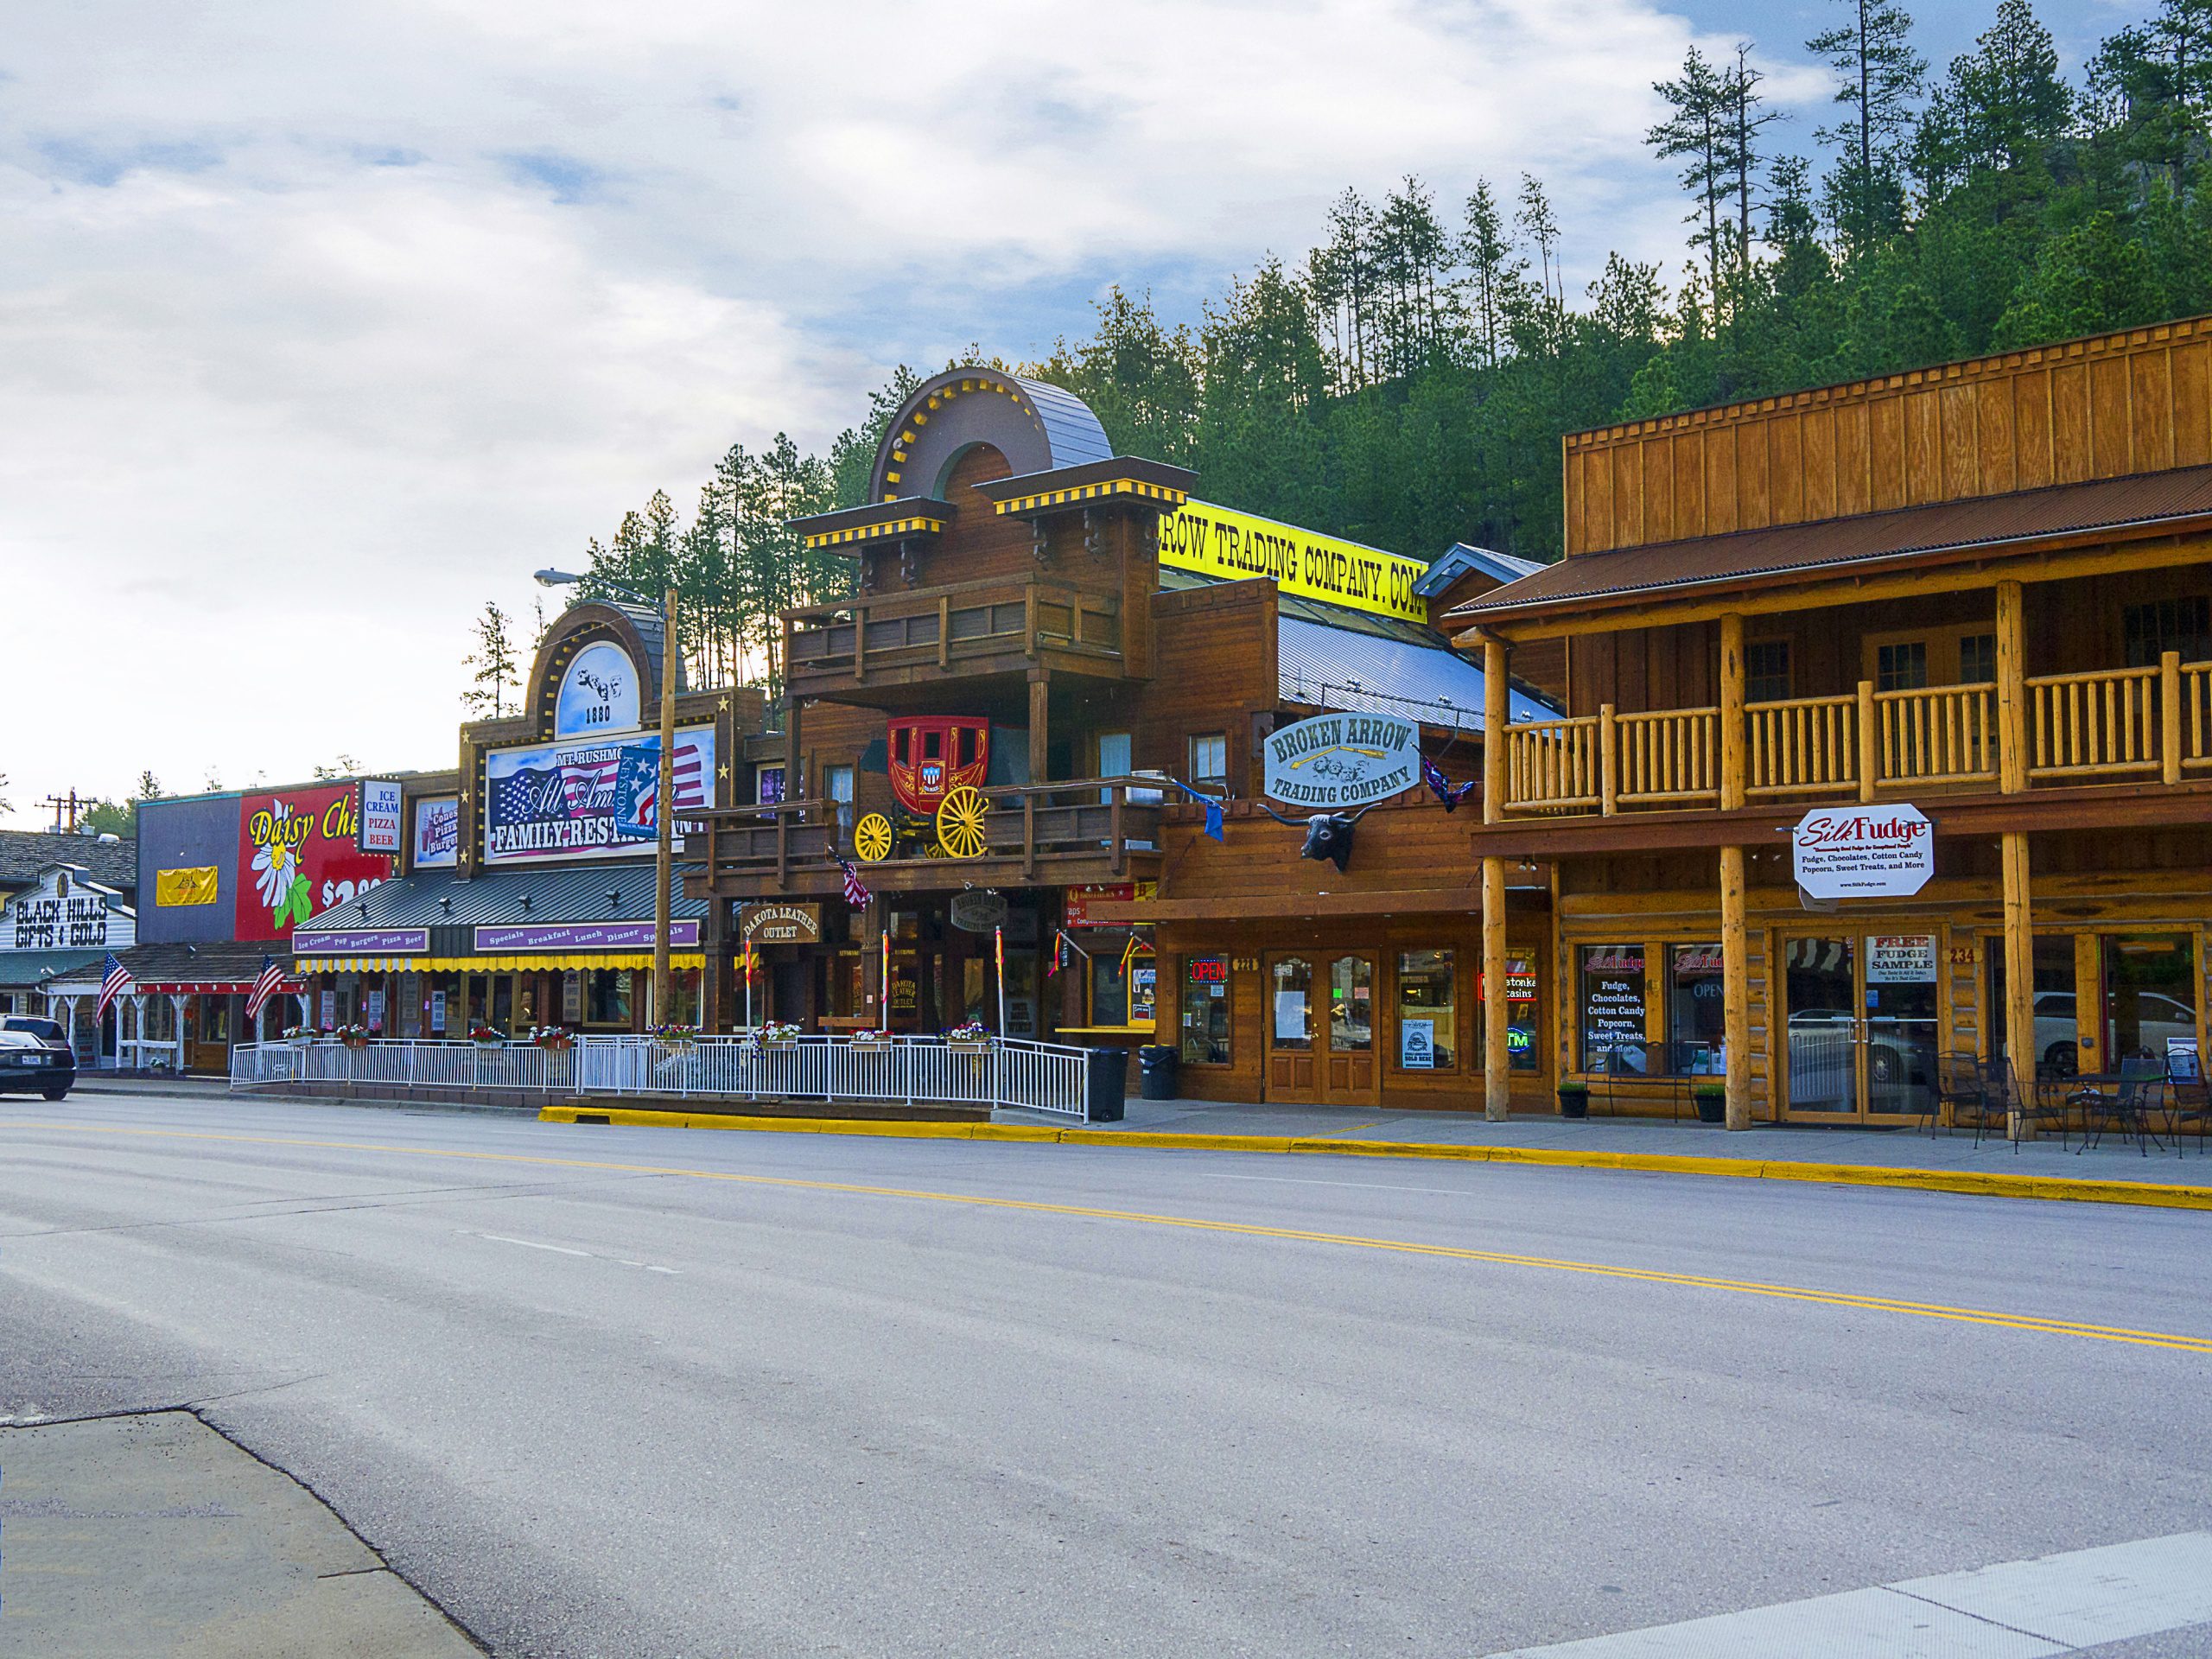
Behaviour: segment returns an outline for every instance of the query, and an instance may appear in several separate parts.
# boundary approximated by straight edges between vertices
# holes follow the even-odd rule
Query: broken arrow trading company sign
[[[1419,727],[1412,721],[1357,714],[1329,714],[1298,721],[1268,734],[1264,746],[1264,791],[1269,798],[1289,805],[1321,810],[1361,807],[1415,786],[1419,780]]]
[[[1807,813],[1793,831],[1793,866],[1797,885],[1814,899],[1904,897],[1917,893],[1934,874],[1932,824],[1916,806],[1901,804],[1880,807],[1819,809]]]

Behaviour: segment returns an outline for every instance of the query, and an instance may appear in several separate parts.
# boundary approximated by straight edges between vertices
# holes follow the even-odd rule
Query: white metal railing
[[[432,1039],[374,1039],[354,1046],[327,1038],[238,1045],[231,1051],[232,1088],[287,1083],[328,1083],[440,1089],[485,1089],[613,1096],[640,1095],[1014,1108],[1081,1119],[1087,1117],[1090,1052],[1084,1049],[1010,1039],[969,1045],[928,1036],[861,1040],[837,1033],[764,1042],[741,1034],[672,1041],[642,1036],[581,1036],[570,1049]]]

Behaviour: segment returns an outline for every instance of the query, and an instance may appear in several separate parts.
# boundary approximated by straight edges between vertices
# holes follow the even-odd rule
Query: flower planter
[[[1588,1116],[1589,1092],[1586,1087],[1571,1087],[1563,1085],[1556,1090],[1560,1113],[1563,1118],[1583,1119]]]
[[[1693,1094],[1693,1100],[1700,1121],[1704,1123],[1719,1125],[1726,1123],[1726,1096],[1724,1090],[1700,1091]]]

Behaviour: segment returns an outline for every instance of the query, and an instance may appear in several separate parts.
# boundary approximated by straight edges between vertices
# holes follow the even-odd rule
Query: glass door
[[[1363,953],[1338,955],[1329,964],[1329,1009],[1324,1094],[1329,1100],[1372,1104],[1379,1097],[1375,1033],[1375,960]]]
[[[1268,1005],[1264,1014],[1267,1036],[1267,1096],[1268,1099],[1310,1103],[1319,1099],[1313,1012],[1314,968],[1312,959],[1298,954],[1269,957],[1267,970]]]
[[[1815,1121],[1891,1120],[1921,1115],[1931,1107],[1941,1033],[1936,936],[1929,933],[1789,938],[1783,944],[1788,1111]]]

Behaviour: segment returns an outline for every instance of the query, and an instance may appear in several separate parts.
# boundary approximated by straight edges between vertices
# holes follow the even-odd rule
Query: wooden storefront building
[[[2184,321],[1576,435],[1565,442],[1566,558],[1455,607],[1447,626],[1498,677],[1524,652],[1564,652],[1562,716],[1515,723],[1492,707],[1478,850],[1491,880],[1529,860],[1548,867],[1554,890],[1552,1064],[1630,1110],[1658,1106],[1687,1075],[1725,1077],[1731,1121],[1904,1122],[1929,1109],[1943,1056],[2005,1059],[2015,1076],[2112,1072],[2130,1058],[2192,1068],[2206,1036],[2206,930],[2212,883],[2212,322]],[[1847,836],[1908,823],[1907,805],[1928,821],[1933,876],[1909,896],[1811,899],[1800,896],[1792,835],[1815,809]]]
[[[1480,1099],[1481,892],[1473,879],[1479,810],[1449,811],[1418,785],[1376,804],[1358,824],[1348,861],[1301,857],[1306,813],[1261,804],[1262,747],[1277,728],[1323,710],[1414,725],[1421,751],[1458,780],[1475,773],[1486,695],[1528,719],[1551,716],[1541,652],[1523,658],[1524,684],[1495,686],[1433,626],[1444,609],[1534,568],[1465,547],[1432,562],[1403,559],[1195,501],[1191,472],[1113,453],[1092,411],[1065,390],[982,367],[936,377],[914,392],[885,434],[868,504],[799,522],[810,543],[853,558],[855,596],[786,614],[784,728],[746,745],[756,777],[775,779],[751,805],[721,809],[689,843],[693,893],[736,908],[720,925],[741,936],[748,912],[803,912],[761,944],[751,1012],[818,1029],[935,1032],[973,1018],[1011,1035],[1097,1046],[1162,1042],[1179,1051],[1181,1093],[1192,1097],[1468,1107]],[[1548,894],[1540,871],[1516,869],[1494,896],[1510,950],[1516,1086],[1532,1102],[1549,1087],[1540,988],[1549,973]],[[715,1016],[741,1020],[746,980],[732,975]],[[873,896],[846,904],[846,864]],[[1222,812],[1221,837],[1208,835],[1209,800]]]

